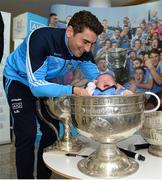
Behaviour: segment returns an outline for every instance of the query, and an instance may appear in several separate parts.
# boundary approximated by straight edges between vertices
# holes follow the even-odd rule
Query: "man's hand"
[[[128,95],[135,94],[131,91],[126,89],[126,91],[125,89],[122,95]]]
[[[90,96],[90,95],[87,90],[81,87],[74,87],[73,89],[73,93],[78,96]]]

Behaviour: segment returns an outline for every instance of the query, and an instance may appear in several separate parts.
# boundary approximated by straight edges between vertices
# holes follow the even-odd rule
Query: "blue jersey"
[[[154,80],[153,86],[151,90],[151,92],[158,93],[162,91],[162,85],[161,84],[157,84]],[[162,75],[162,63],[161,60],[156,68],[156,72],[161,75]]]
[[[146,93],[144,92],[149,91],[149,89],[138,87],[137,86],[135,92],[138,93]],[[124,84],[124,88],[128,89],[129,90],[130,90],[131,84],[132,83],[128,82]]]
[[[96,64],[92,62],[93,57],[91,52],[86,52],[79,58],[75,57],[68,48],[67,44],[66,31],[65,29],[61,29],[49,27],[44,27],[35,30],[29,35],[17,49],[8,56],[4,70],[4,75],[7,79],[16,80],[30,87],[31,91],[35,97],[58,97],[64,95],[72,95],[72,86],[68,85],[58,84],[51,82],[56,78],[66,75],[69,71],[73,71],[79,67],[85,77],[89,81],[93,81],[99,74]]]
[[[97,86],[92,95],[94,96],[103,95],[122,95],[125,89],[121,89],[123,88],[117,90],[115,85],[112,86],[107,88],[103,90],[102,90],[99,88]]]

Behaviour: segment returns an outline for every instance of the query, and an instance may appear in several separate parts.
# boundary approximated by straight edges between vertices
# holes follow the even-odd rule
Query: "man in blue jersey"
[[[90,52],[93,45],[96,41],[98,35],[103,31],[103,27],[95,15],[87,11],[81,11],[74,14],[69,23],[66,29],[61,29],[49,27],[43,27],[32,32],[17,49],[8,56],[4,70],[4,86],[14,122],[15,143],[16,149],[16,158],[17,178],[30,179],[34,178],[33,174],[34,162],[34,146],[36,134],[36,109],[35,104],[37,97],[59,97],[65,95],[69,95],[73,94],[78,95],[89,96],[88,92],[83,88],[70,85],[58,84],[53,82],[53,79],[65,76],[69,71],[73,71],[78,68],[81,70],[87,80],[90,81],[94,80],[99,74],[96,66],[93,62],[93,57],[91,52]],[[56,141],[56,136],[53,132],[47,125],[40,121],[40,128],[42,132],[38,153],[37,174],[37,178],[45,179],[50,178],[51,172],[45,165],[42,158],[43,149]],[[56,129],[59,129],[59,122],[56,120],[51,122],[55,125]]]
[[[149,59],[145,61],[145,63],[149,70],[151,74],[153,81],[153,85],[150,91],[156,94],[157,94],[161,101],[161,105],[159,109],[160,111],[162,108],[162,61],[160,59],[160,55],[158,49],[152,49],[150,52],[150,57]],[[150,103],[155,106],[156,106],[157,103],[153,97],[151,96],[148,101]]]

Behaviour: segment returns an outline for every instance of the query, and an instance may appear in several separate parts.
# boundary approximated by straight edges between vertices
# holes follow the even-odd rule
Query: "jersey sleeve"
[[[97,68],[96,64],[95,64],[90,61],[82,61],[84,62],[80,63],[79,68],[80,66],[80,69],[84,75],[85,77],[88,81],[92,81],[96,79],[99,74],[100,74]]]
[[[72,86],[70,85],[62,85],[54,83],[49,83],[51,82],[46,81],[46,77],[48,69],[47,62],[47,58],[50,54],[50,48],[48,42],[49,41],[48,37],[45,33],[45,32],[40,29],[35,31],[29,36],[27,44],[26,65],[27,76],[29,84],[29,86],[34,96],[39,97],[57,97],[65,95],[71,95],[72,93]]]

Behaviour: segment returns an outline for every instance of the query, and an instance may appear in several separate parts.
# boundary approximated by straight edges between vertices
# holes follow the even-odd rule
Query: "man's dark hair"
[[[89,28],[91,30],[97,34],[95,35],[98,35],[102,33],[103,29],[103,27],[101,23],[96,16],[91,13],[91,12],[83,10],[84,11],[80,11],[74,14],[70,20],[68,24],[68,26],[72,26],[75,34],[78,33],[83,32],[85,28]]]
[[[160,55],[159,50],[155,48],[154,48],[150,51],[150,55],[151,53]]]
[[[141,45],[142,43],[140,39],[135,39],[134,41],[134,45],[136,42],[139,42]]]
[[[58,15],[55,13],[50,13],[49,17],[56,16]]]
[[[137,57],[133,60],[136,61],[136,60],[139,61],[141,63],[142,63],[142,59],[138,57]]]
[[[139,55],[143,55],[143,56],[147,53],[145,51],[141,51],[139,54]]]
[[[120,31],[121,32],[122,31],[121,28],[115,28],[114,31]]]
[[[136,52],[136,51],[132,49],[129,51],[128,50],[128,54],[129,56],[131,52],[137,53]]]
[[[135,68],[135,71],[139,69],[143,71],[144,75],[145,75],[146,72],[144,68],[142,67],[139,67]]]

